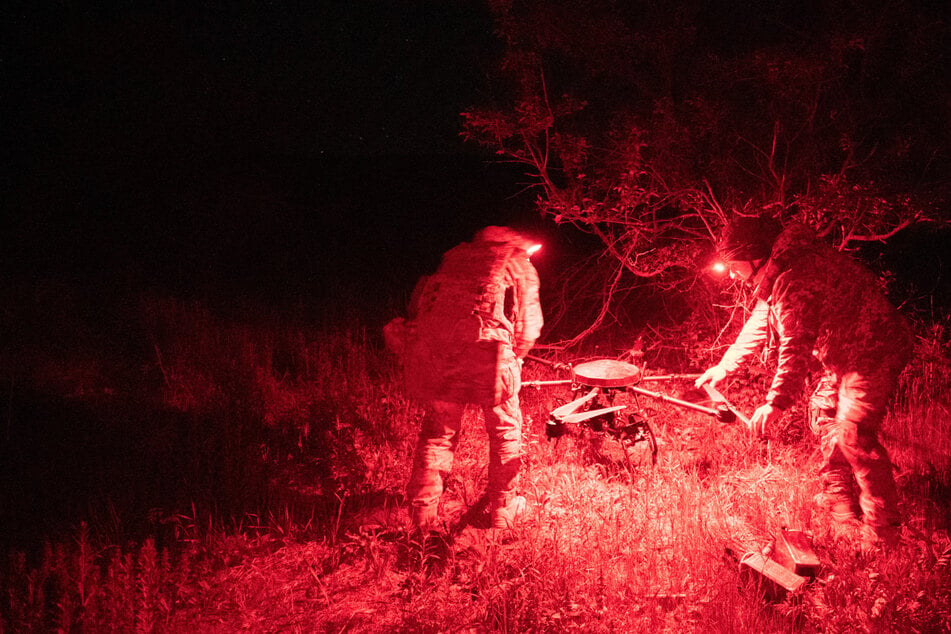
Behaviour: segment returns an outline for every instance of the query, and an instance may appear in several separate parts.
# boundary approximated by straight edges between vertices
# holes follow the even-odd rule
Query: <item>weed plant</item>
[[[64,431],[62,416],[85,428],[67,434],[82,441],[58,481],[26,458],[4,468],[21,483],[4,492],[4,514],[20,528],[7,541],[0,585],[0,631],[188,632],[563,632],[843,632],[866,631],[938,632],[951,630],[951,543],[948,539],[951,491],[951,366],[939,338],[921,341],[882,433],[896,463],[906,529],[900,544],[885,550],[862,550],[857,535],[836,530],[811,502],[818,489],[815,444],[795,409],[767,440],[752,438],[742,427],[642,397],[622,396],[621,401],[647,418],[660,443],[655,465],[644,442],[637,445],[630,462],[614,439],[582,429],[552,442],[544,435],[549,410],[572,396],[562,387],[523,390],[524,466],[520,487],[531,505],[523,521],[508,531],[485,529],[486,435],[477,409],[469,409],[436,529],[423,535],[408,528],[403,493],[422,410],[403,396],[398,365],[382,348],[375,329],[310,326],[306,315],[228,314],[197,303],[151,296],[123,305],[121,328],[101,330],[80,311],[42,311],[45,322],[92,333],[54,346],[26,336],[4,346],[2,362],[10,392],[6,438],[23,440],[22,425],[46,425],[47,440]],[[792,595],[771,599],[755,576],[741,575],[737,556],[765,549],[783,526],[808,532],[823,566],[817,578]],[[64,491],[40,516],[24,500],[32,477]],[[43,460],[61,460],[66,451],[7,445],[5,459],[20,451]],[[562,378],[551,370],[528,362],[524,379]]]

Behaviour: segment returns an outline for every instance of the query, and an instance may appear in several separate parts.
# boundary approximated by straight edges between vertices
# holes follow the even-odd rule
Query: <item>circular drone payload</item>
[[[572,369],[575,382],[594,387],[602,387],[606,388],[625,387],[639,382],[642,374],[641,370],[638,366],[621,361],[610,359],[599,359],[574,365]]]

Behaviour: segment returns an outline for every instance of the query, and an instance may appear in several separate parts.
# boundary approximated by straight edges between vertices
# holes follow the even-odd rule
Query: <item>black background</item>
[[[417,276],[435,267],[441,253],[487,223],[526,225],[551,243],[538,263],[544,283],[590,242],[541,220],[532,210],[534,195],[519,168],[504,163],[460,137],[461,111],[480,101],[497,49],[491,19],[480,2],[324,2],[291,7],[257,3],[158,5],[25,4],[4,9],[2,54],[3,184],[3,272],[13,278],[50,275],[138,287],[161,286],[178,293],[228,292],[258,295],[278,301],[305,297],[337,302],[343,284],[354,302],[402,301]],[[885,251],[883,263],[916,283],[906,296],[948,303],[947,238],[926,233],[903,236]],[[710,32],[742,34],[748,12],[712,10]]]
[[[497,162],[460,138],[460,112],[477,100],[482,72],[494,53],[490,19],[478,2],[378,2],[370,3],[323,3],[290,9],[274,5],[158,8],[139,5],[8,9],[3,55],[5,178],[4,270],[13,275],[49,274],[168,287],[180,293],[213,289],[284,296],[331,294],[336,284],[364,283],[366,295],[403,291],[419,274],[435,266],[441,253],[484,224],[513,221],[534,223],[531,194],[521,194],[520,172]]]

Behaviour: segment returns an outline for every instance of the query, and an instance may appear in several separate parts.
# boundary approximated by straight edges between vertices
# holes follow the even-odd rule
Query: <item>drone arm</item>
[[[718,416],[717,410],[688,401],[676,398],[660,392],[651,391],[646,389],[634,386],[629,386],[628,389],[632,391],[649,397],[654,398],[680,406],[695,410],[713,416]]]
[[[719,406],[725,407],[731,412],[742,422],[749,428],[750,426],[750,420],[728,401],[724,395],[708,384],[701,385],[712,401]]]
[[[573,384],[575,382],[570,379],[558,379],[554,380],[536,380],[524,381],[521,383],[521,387],[532,387],[537,388],[550,386],[569,385]]]

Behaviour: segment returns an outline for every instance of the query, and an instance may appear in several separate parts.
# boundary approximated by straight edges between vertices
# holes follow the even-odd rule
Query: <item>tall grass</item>
[[[69,384],[71,359],[96,359],[82,365],[84,394],[60,394],[65,412],[82,407],[88,425],[106,422],[111,434],[123,428],[136,442],[113,447],[136,458],[123,460],[132,473],[158,456],[174,465],[147,478],[128,478],[130,489],[145,481],[144,503],[77,516],[72,506],[67,529],[8,546],[1,580],[0,625],[3,631],[569,631],[822,631],[947,631],[951,627],[948,522],[951,517],[948,410],[951,399],[951,365],[941,349],[923,341],[885,426],[886,443],[896,461],[908,535],[892,550],[863,552],[855,535],[838,533],[811,504],[817,490],[815,442],[791,419],[767,441],[751,438],[742,428],[646,399],[625,402],[646,414],[661,443],[656,466],[643,453],[630,469],[614,440],[579,432],[552,444],[543,434],[548,411],[570,395],[559,388],[523,391],[525,464],[520,486],[531,505],[525,520],[510,531],[486,530],[479,503],[486,481],[487,441],[478,410],[470,410],[441,509],[442,529],[423,536],[407,529],[403,493],[421,410],[401,394],[398,369],[374,334],[360,326],[314,329],[303,314],[224,314],[205,305],[149,296],[127,308],[126,336],[142,342],[131,354],[139,373],[118,386],[109,365],[117,362],[91,338],[58,360],[63,385]],[[754,580],[741,576],[735,554],[765,548],[782,526],[809,531],[824,567],[818,579],[784,601],[769,601]],[[15,386],[50,374],[48,357],[20,349]],[[527,364],[525,378],[554,378],[550,370]],[[92,491],[105,499],[125,499],[107,487]],[[161,491],[161,504],[149,498],[150,491]],[[20,425],[28,411],[8,421]]]

